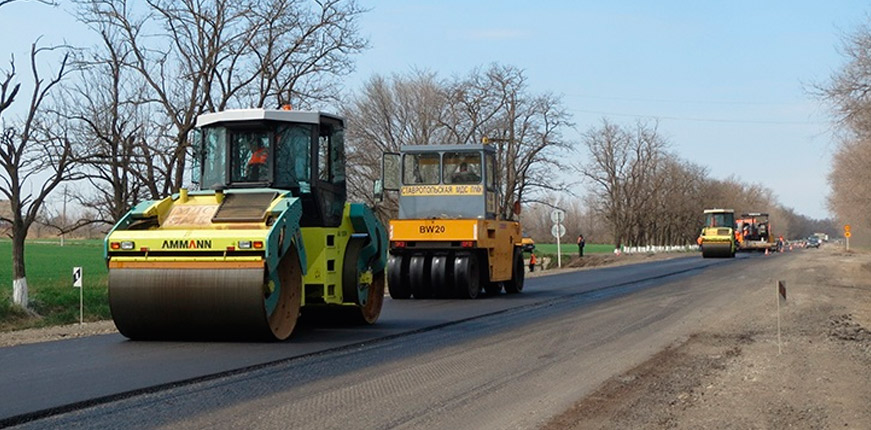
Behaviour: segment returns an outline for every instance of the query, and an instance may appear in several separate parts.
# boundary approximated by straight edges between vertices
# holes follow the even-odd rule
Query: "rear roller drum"
[[[432,297],[432,289],[430,283],[430,276],[431,260],[430,256],[424,255],[413,255],[410,260],[409,269],[409,275],[412,293],[415,299],[427,299]]]
[[[389,273],[388,286],[389,292],[392,299],[407,299],[411,297],[411,291],[409,277],[409,259],[403,255],[389,255],[387,272]]]
[[[456,293],[459,298],[468,299],[476,299],[480,291],[480,275],[477,256],[474,254],[457,255],[454,260],[454,284]]]

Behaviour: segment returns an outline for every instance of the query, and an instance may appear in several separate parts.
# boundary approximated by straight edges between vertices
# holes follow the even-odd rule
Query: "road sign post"
[[[561,243],[560,239],[566,232],[565,228],[562,224],[565,218],[565,212],[560,209],[555,209],[551,214],[551,219],[555,225],[553,226],[551,231],[553,236],[555,236],[557,241],[557,248],[558,268],[561,268]]]
[[[80,295],[80,325],[83,325],[83,286],[82,267],[73,267],[73,273],[72,271],[73,281],[73,287],[79,289]]]
[[[845,240],[846,250],[849,251],[849,243],[851,235],[851,228],[849,224],[845,224],[844,227],[844,232]]]

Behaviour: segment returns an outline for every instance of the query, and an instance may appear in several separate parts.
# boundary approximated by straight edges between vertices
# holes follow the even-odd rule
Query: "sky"
[[[345,79],[346,91],[355,91],[374,74],[388,75],[420,69],[436,72],[443,77],[468,74],[473,68],[499,62],[524,69],[532,94],[549,92],[560,96],[576,126],[564,132],[565,139],[578,143],[583,132],[600,124],[603,118],[629,126],[639,119],[656,122],[678,157],[707,168],[712,178],[723,179],[733,176],[744,182],[761,184],[773,190],[782,204],[812,218],[829,217],[825,202],[828,189],[826,178],[836,141],[828,108],[808,92],[816,84],[823,84],[845,61],[839,51],[842,38],[867,20],[871,5],[862,1],[635,1],[357,0],[368,10],[359,21],[361,34],[369,39],[370,48],[357,58],[356,71]],[[68,14],[69,3],[53,9],[33,2],[19,2],[0,8],[0,58],[26,58],[30,43],[41,35],[45,43],[88,44],[92,36]],[[585,153],[579,146],[574,162],[585,163]]]

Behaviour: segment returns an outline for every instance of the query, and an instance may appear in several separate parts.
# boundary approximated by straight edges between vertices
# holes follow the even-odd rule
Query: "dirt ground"
[[[627,373],[611,378],[596,391],[547,424],[544,429],[834,429],[871,429],[871,303],[871,253],[848,253],[832,246],[817,250],[805,250],[783,258],[784,264],[776,275],[787,283],[787,300],[781,302],[781,324],[780,353],[778,348],[775,282],[740,303],[739,317],[716,327],[708,327],[656,355]]]

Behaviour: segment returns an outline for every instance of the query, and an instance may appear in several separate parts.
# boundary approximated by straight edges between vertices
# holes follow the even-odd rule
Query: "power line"
[[[571,97],[602,100],[623,101],[635,102],[656,103],[691,104],[703,104],[726,105],[773,105],[786,106],[799,104],[794,102],[737,101],[733,100],[699,100],[677,99],[638,98],[610,96],[604,96],[581,94],[564,94],[564,96]]]
[[[645,119],[670,120],[679,121],[702,122],[748,124],[787,125],[822,125],[830,123],[823,121],[805,121],[773,120],[730,119],[714,118],[684,117],[661,115],[648,115],[610,112],[568,108],[567,110],[575,112],[595,114],[600,115],[638,118]]]

